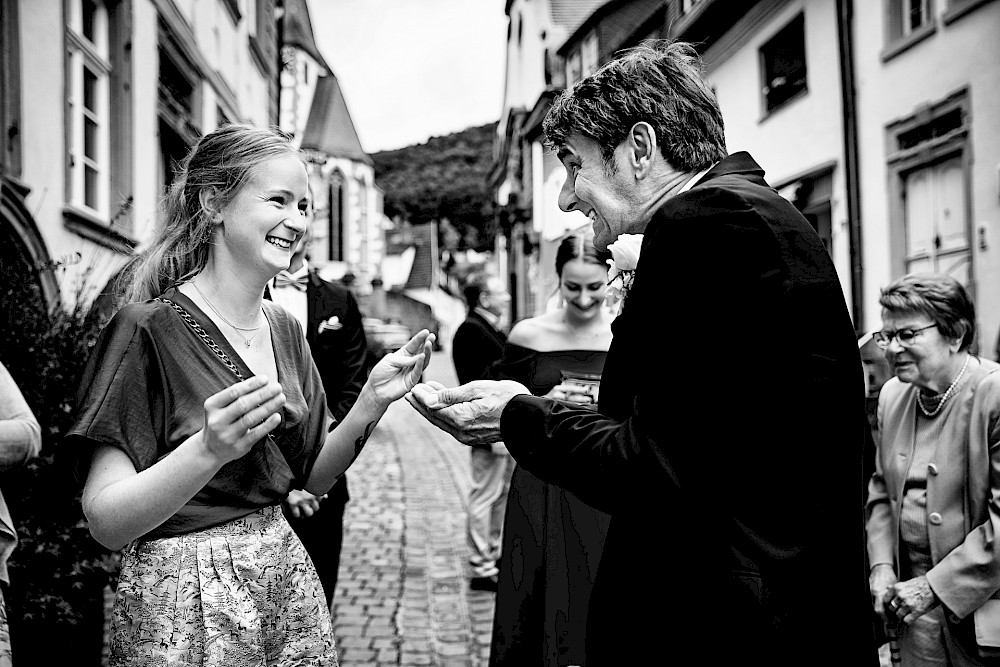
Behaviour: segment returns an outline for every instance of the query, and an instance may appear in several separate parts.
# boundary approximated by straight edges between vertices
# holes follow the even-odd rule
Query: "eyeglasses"
[[[896,331],[878,331],[873,334],[873,339],[878,346],[883,349],[887,349],[894,338],[903,346],[908,346],[912,344],[918,333],[937,326],[936,323],[917,329],[904,329]]]

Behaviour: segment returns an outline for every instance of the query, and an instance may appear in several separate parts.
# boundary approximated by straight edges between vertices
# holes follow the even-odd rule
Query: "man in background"
[[[508,489],[514,462],[503,443],[499,442],[485,447],[471,449],[472,485],[469,500],[467,522],[467,538],[471,551],[470,562],[473,573],[470,585],[473,590],[496,591],[502,527]],[[452,355],[458,381],[463,384],[470,381],[485,378],[488,367],[502,356],[506,340],[503,330],[509,298],[499,278],[477,270],[468,276],[464,284],[463,293],[468,309],[466,320],[457,329],[452,342]]]
[[[315,269],[310,268],[306,256],[310,231],[307,224],[306,231],[300,239],[291,259],[289,269],[278,274],[269,286],[270,298],[297,317],[303,326],[312,355],[321,376],[329,409],[339,422],[354,404],[366,379],[365,360],[367,348],[361,314],[354,296],[346,287],[323,280]],[[323,586],[328,604],[332,605],[338,574],[343,534],[343,516],[349,496],[347,478],[344,474],[324,496],[316,496],[302,489],[293,490],[282,505],[285,516],[304,545],[314,564]]]

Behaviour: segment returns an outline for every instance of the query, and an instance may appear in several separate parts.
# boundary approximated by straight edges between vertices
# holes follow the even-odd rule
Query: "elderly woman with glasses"
[[[876,614],[897,630],[902,665],[1000,665],[1000,489],[1000,365],[969,352],[975,337],[975,310],[966,290],[951,276],[935,274],[909,274],[895,281],[881,291],[883,329],[873,335],[896,376],[885,383],[879,395],[876,468],[869,485],[867,536],[871,570],[869,580]]]

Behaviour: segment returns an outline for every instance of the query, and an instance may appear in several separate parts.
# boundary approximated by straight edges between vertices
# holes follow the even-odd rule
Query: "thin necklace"
[[[941,396],[937,407],[930,411],[925,407],[921,397],[921,393],[918,389],[917,396],[917,403],[924,415],[928,417],[932,417],[939,413],[947,401],[949,400],[964,374],[968,365],[971,355],[967,355],[964,363],[960,371],[948,388]]]
[[[255,332],[248,338],[242,334],[243,331],[251,331],[256,332],[263,327],[263,321],[259,326],[248,328],[239,327],[230,322],[216,307],[200,289],[192,279],[190,283],[196,290],[215,313],[228,325],[235,330],[239,336],[244,342],[246,347],[249,348],[253,340],[257,336]]]

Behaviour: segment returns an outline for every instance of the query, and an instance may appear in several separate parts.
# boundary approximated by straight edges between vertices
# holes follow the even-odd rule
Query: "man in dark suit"
[[[470,563],[473,575],[469,586],[474,590],[497,591],[497,560],[500,556],[502,528],[507,494],[513,469],[513,461],[503,444],[499,442],[470,450],[472,485],[467,513],[467,540],[470,550]],[[478,269],[467,277],[463,286],[463,295],[467,304],[467,318],[456,330],[452,343],[452,357],[459,383],[465,383],[485,377],[488,367],[502,356],[507,337],[502,331],[509,298],[499,279]]]
[[[353,294],[346,287],[321,279],[317,271],[309,267],[306,257],[308,227],[294,253],[288,270],[278,274],[269,287],[270,298],[292,312],[302,322],[311,352],[322,379],[329,409],[337,420],[342,420],[355,402],[366,379],[365,360],[367,349],[361,314]],[[293,490],[283,505],[285,515],[312,559],[325,591],[328,604],[332,604],[337,581],[343,534],[343,516],[349,496],[346,475],[339,479],[325,496],[317,497],[304,490]]]
[[[633,48],[555,99],[543,125],[568,174],[558,201],[564,211],[578,211],[591,218],[597,247],[606,248],[622,234],[644,234],[637,269],[613,327],[614,337],[603,374],[599,414],[534,396],[518,383],[478,381],[454,389],[431,383],[415,387],[407,399],[431,421],[470,445],[502,439],[520,466],[575,493],[613,516],[591,600],[587,639],[587,666],[652,664],[877,665],[866,580],[861,494],[864,436],[862,375],[855,334],[835,269],[817,234],[799,212],[765,183],[762,170],[747,153],[726,154],[721,113],[691,45],[674,43]]]

